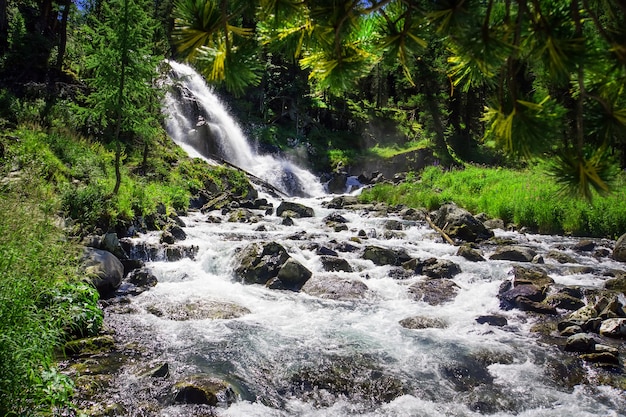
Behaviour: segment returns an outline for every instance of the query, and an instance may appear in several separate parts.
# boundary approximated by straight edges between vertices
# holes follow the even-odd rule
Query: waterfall
[[[324,194],[323,186],[313,174],[289,161],[270,155],[259,154],[251,145],[248,139],[219,98],[196,71],[187,65],[168,60],[171,69],[167,82],[169,87],[164,100],[164,112],[166,116],[166,129],[175,142],[185,149],[191,156],[203,158],[214,163],[223,160],[263,180],[288,195],[301,196],[319,196]]]

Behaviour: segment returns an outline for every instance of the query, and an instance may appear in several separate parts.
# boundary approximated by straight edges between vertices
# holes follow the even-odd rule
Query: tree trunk
[[[8,0],[0,0],[0,56],[5,55],[8,51],[8,16],[7,12],[8,6]]]
[[[61,24],[59,36],[59,42],[57,58],[56,67],[59,72],[61,72],[63,64],[64,56],[66,51],[67,37],[67,22],[69,14],[69,10],[71,6],[71,0],[64,0],[63,7],[63,11],[61,17]]]
[[[121,172],[120,168],[121,160],[121,152],[120,133],[122,120],[125,86],[125,78],[128,59],[128,24],[129,15],[128,17],[128,0],[124,1],[124,23],[122,37],[122,53],[120,65],[120,77],[118,87],[118,104],[114,138],[116,144],[115,167],[116,181],[113,193],[114,195],[118,194],[121,183]]]

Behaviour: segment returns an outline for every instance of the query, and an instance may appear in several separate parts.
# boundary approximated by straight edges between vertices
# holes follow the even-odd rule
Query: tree
[[[87,68],[92,74],[88,82],[92,90],[86,100],[89,107],[83,111],[84,116],[99,126],[101,135],[115,147],[115,168],[116,180],[112,194],[118,194],[121,182],[121,163],[124,145],[134,136],[144,136],[149,135],[155,124],[153,104],[157,100],[158,92],[154,86],[154,81],[157,76],[157,67],[162,58],[153,54],[155,24],[150,15],[150,2],[142,0],[114,0],[102,4],[102,20],[94,22],[94,28],[88,31],[91,41],[91,48],[87,57]]]

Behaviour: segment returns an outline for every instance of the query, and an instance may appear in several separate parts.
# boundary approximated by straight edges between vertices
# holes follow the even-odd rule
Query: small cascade
[[[256,152],[238,125],[228,112],[219,98],[206,83],[200,74],[187,65],[168,60],[171,69],[167,82],[170,87],[164,100],[164,112],[167,119],[166,128],[170,136],[192,156],[201,157],[211,162],[217,163],[225,161],[261,179],[288,195],[295,196],[319,196],[324,194],[324,189],[318,178],[308,171],[288,161],[272,155],[262,155]]]

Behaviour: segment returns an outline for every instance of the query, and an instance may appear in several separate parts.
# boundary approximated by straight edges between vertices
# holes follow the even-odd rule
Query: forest
[[[262,152],[290,156],[319,176],[335,172],[426,150],[431,157],[425,171],[405,173],[403,184],[381,184],[362,194],[361,199],[432,209],[453,200],[471,210],[540,232],[615,238],[626,231],[624,171],[626,164],[626,5],[615,0],[0,0],[0,218],[0,254],[0,363],[7,364],[0,379],[0,415],[26,415],[21,411],[59,410],[71,403],[72,382],[56,370],[53,359],[68,338],[97,334],[103,321],[96,292],[77,278],[75,242],[91,234],[128,231],[137,217],[187,210],[191,196],[210,183],[223,190],[244,193],[249,189],[244,174],[223,167],[211,169],[189,158],[166,137],[161,109],[169,60],[189,63],[206,78]],[[65,236],[54,225],[56,216],[65,218]],[[32,334],[42,335],[33,344]]]

